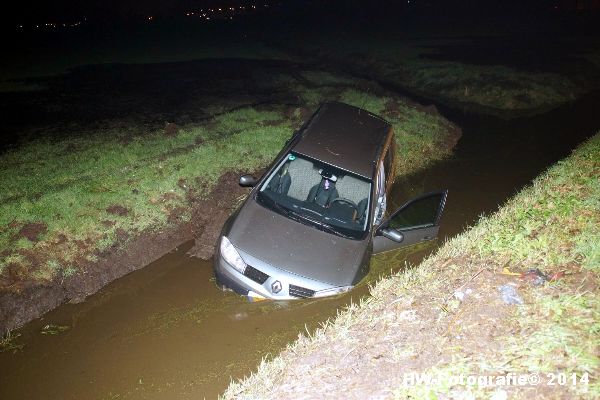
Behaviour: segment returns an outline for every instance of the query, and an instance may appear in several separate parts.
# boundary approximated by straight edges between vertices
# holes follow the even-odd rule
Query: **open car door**
[[[445,191],[431,192],[410,200],[401,207],[379,226],[373,239],[373,253],[375,254],[397,249],[437,238],[439,227],[439,223],[445,204],[447,196],[447,190]]]

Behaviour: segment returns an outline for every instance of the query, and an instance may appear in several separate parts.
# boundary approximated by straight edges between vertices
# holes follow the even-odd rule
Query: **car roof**
[[[292,150],[297,153],[310,157],[317,160],[370,179],[374,176],[377,160],[391,130],[391,125],[381,118],[363,109],[339,102],[330,102],[322,105],[301,133],[301,138]]]

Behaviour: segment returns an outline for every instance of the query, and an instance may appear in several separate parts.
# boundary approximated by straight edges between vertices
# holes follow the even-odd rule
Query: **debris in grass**
[[[463,291],[458,290],[454,292],[454,297],[460,301],[463,302],[466,297],[472,293],[472,289],[469,288]]]
[[[508,284],[500,287],[499,286],[499,290],[502,296],[502,300],[507,304],[517,304],[521,305],[524,304],[523,300],[518,294],[514,286]]]
[[[512,272],[509,268],[505,266],[501,274],[505,275],[514,276],[520,276],[523,274],[516,272]]]
[[[43,327],[40,332],[44,335],[56,335],[65,331],[69,329],[70,328],[69,326],[65,326],[50,324],[48,324]]]
[[[520,278],[531,283],[532,285],[536,286],[540,286],[549,280],[548,276],[541,271],[537,268],[533,269],[530,269],[526,272],[521,274]]]
[[[552,282],[557,281],[565,277],[566,273],[565,271],[560,271],[556,272],[551,275],[550,274],[549,281]]]

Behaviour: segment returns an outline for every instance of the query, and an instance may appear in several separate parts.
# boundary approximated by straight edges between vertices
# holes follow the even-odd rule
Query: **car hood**
[[[352,285],[359,268],[368,244],[368,240],[354,240],[340,237],[290,219],[260,205],[251,199],[243,206],[229,230],[226,234],[235,247],[272,266],[303,277],[316,280],[336,286],[347,286]]]

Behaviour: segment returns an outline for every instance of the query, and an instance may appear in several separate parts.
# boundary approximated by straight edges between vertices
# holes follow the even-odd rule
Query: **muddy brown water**
[[[339,309],[367,294],[368,286],[364,284],[341,298],[283,303],[264,302],[250,303],[240,296],[218,290],[213,282],[211,264],[185,255],[192,243],[185,243],[153,264],[117,280],[80,304],[66,304],[12,334],[22,334],[14,341],[25,345],[21,351],[0,353],[0,399],[169,399],[214,398],[226,388],[231,379],[240,378],[254,370],[262,358],[276,354],[301,333],[311,332],[322,322],[336,315]],[[399,180],[395,186],[396,203],[426,190],[448,188],[450,192],[441,230],[442,239],[455,235],[477,221],[479,215],[492,212],[551,164],[568,155],[575,146],[600,128],[600,93],[593,93],[574,103],[549,113],[531,118],[507,121],[442,109],[443,114],[463,127],[463,136],[453,157],[418,174]],[[415,265],[436,246],[429,246],[406,254],[406,259]],[[42,335],[41,330],[49,324],[70,327],[57,335]],[[386,271],[387,265],[369,275],[370,283]]]

